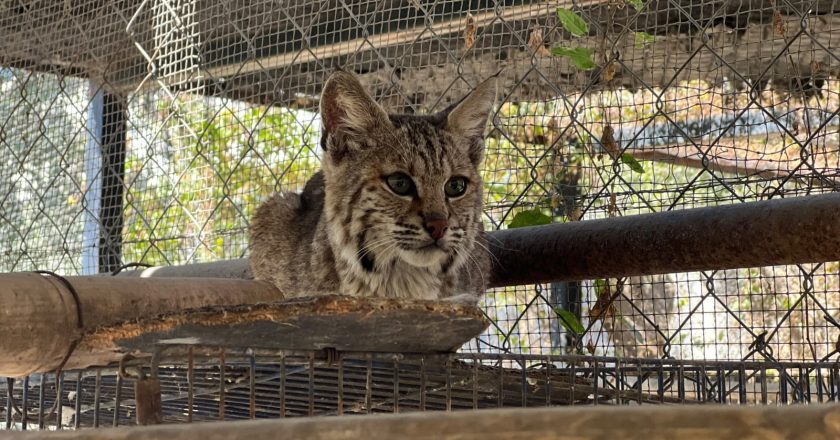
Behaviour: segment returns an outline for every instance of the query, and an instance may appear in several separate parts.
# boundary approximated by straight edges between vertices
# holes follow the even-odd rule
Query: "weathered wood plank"
[[[152,352],[157,345],[201,345],[219,347],[254,347],[283,350],[317,350],[331,348],[340,351],[402,353],[428,353],[453,351],[482,332],[490,325],[478,308],[449,302],[400,300],[376,298],[358,298],[337,295],[292,299],[274,303],[218,307],[184,310],[101,328],[86,336],[84,343],[87,348],[106,349],[117,348],[126,352]]]
[[[284,297],[273,285],[265,282],[230,279],[135,279],[131,280],[100,276],[59,278],[31,273],[0,274],[0,304],[15,304],[0,310],[0,328],[5,336],[0,341],[0,376],[21,376],[35,372],[51,371],[60,366],[63,358],[72,350],[72,355],[64,366],[67,369],[107,364],[120,359],[122,353],[111,349],[100,350],[85,346],[83,335],[99,327],[156,316],[169,312],[212,305],[234,305],[278,301]]]
[[[56,433],[26,432],[0,432],[0,440],[39,438],[61,440],[131,439],[136,440],[174,440],[200,438],[204,440],[269,439],[281,438],[322,440],[389,439],[515,440],[526,439],[566,439],[641,440],[664,439],[699,440],[714,439],[718,440],[835,439],[840,435],[840,406],[807,405],[782,407],[740,407],[706,406],[660,407],[652,406],[630,407],[584,407],[513,409],[423,413],[353,417],[308,418],[152,426],[127,428],[98,429]]]
[[[1,311],[0,329],[7,337],[0,339],[0,376],[21,376],[35,372],[47,372],[62,366],[63,359],[70,354],[63,368],[70,369],[113,363],[126,353],[151,355],[162,345],[194,345],[239,348],[245,347],[305,351],[332,348],[341,351],[424,353],[453,351],[486,329],[489,323],[477,307],[449,302],[327,296],[283,300],[284,295],[268,282],[249,280],[200,278],[58,277],[26,273],[0,275],[0,303],[16,305]]]

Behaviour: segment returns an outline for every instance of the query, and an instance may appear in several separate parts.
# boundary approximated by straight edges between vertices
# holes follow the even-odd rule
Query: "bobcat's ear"
[[[474,164],[479,164],[483,158],[484,150],[484,144],[483,140],[488,120],[495,103],[496,97],[497,74],[480,84],[470,93],[449,109],[445,110],[446,116],[446,128],[452,132],[466,138],[469,157]]]
[[[320,110],[323,129],[321,143],[323,149],[334,158],[339,159],[346,154],[364,147],[365,139],[369,136],[371,131],[391,124],[387,113],[372,99],[355,76],[343,71],[337,71],[330,76],[324,85],[320,99]]]

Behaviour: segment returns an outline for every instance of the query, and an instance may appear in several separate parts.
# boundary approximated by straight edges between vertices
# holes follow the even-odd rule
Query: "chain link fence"
[[[840,6],[824,1],[712,2],[620,0],[570,2],[414,0],[237,1],[149,0],[121,2],[7,2],[0,9],[0,196],[0,271],[49,270],[71,275],[114,271],[131,264],[172,265],[247,257],[247,224],[257,206],[276,190],[298,190],[320,166],[318,94],[324,79],[337,67],[356,72],[371,93],[391,111],[423,113],[441,109],[499,70],[503,92],[488,137],[484,166],[487,229],[551,222],[570,222],[831,192],[840,188],[840,87],[837,48]],[[733,360],[832,360],[837,356],[840,280],[838,261],[815,264],[595,280],[493,289],[481,302],[494,325],[463,351],[538,354],[584,353],[605,356]]]

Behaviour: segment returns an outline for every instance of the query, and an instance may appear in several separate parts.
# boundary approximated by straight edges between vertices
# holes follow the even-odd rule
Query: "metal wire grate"
[[[840,401],[840,367],[835,363],[694,362],[671,360],[646,360],[571,356],[495,355],[463,354],[448,356],[346,355],[330,364],[318,352],[279,356],[223,356],[219,358],[196,357],[192,363],[166,363],[159,366],[164,424],[219,420],[473,409],[504,407],[539,407],[557,405],[644,405],[713,403],[779,405]],[[134,424],[135,410],[133,379],[121,379],[114,369],[93,369],[80,372],[64,372],[58,388],[52,375],[16,381],[1,398],[6,429],[57,429],[56,420],[62,420],[60,429]],[[61,395],[61,405],[53,408],[56,394]]]

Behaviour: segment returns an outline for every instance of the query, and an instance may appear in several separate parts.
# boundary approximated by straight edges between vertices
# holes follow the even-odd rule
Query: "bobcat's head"
[[[444,111],[430,115],[389,115],[369,96],[356,78],[349,73],[336,72],[325,83],[320,102],[323,131],[321,144],[326,153],[322,166],[326,187],[325,207],[331,243],[338,257],[351,264],[359,273],[387,271],[399,262],[445,274],[468,261],[481,227],[482,203],[482,183],[478,168],[483,158],[485,127],[495,99],[495,78],[485,81],[460,101]]]

